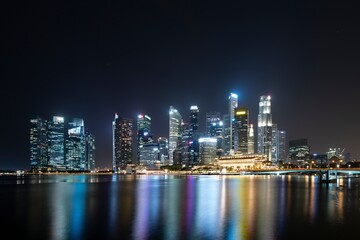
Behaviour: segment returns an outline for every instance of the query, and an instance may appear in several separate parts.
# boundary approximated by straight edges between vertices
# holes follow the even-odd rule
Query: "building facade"
[[[268,161],[272,161],[272,124],[271,103],[271,97],[269,96],[262,96],[261,95],[259,104],[258,125],[257,146],[257,150],[258,154],[267,156]]]
[[[126,165],[132,163],[133,158],[132,154],[133,148],[133,124],[131,119],[120,117],[116,113],[112,124],[113,138],[113,169],[114,173],[118,173],[122,170],[126,169]]]

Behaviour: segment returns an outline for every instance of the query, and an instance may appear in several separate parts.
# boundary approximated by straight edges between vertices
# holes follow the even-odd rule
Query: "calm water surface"
[[[222,176],[128,175],[54,175],[51,176],[0,177],[1,234],[10,234],[12,239],[223,239],[350,239],[360,235],[360,178],[339,179],[337,183],[329,184],[319,184],[316,176]]]

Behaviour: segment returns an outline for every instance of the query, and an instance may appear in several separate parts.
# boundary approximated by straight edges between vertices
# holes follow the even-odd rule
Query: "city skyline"
[[[271,95],[271,111],[273,120],[280,130],[285,130],[287,141],[306,138],[312,153],[323,153],[330,148],[345,148],[345,152],[350,152],[353,159],[360,159],[359,136],[360,113],[356,111],[357,95],[357,81],[360,75],[359,17],[354,3],[305,2],[291,3],[263,2],[205,3],[180,3],[156,1],[142,3],[50,3],[45,4],[25,3],[21,6],[11,3],[4,9],[3,34],[1,49],[1,78],[4,83],[1,99],[3,113],[0,143],[0,169],[29,168],[29,120],[33,113],[48,119],[56,115],[82,118],[85,122],[85,129],[94,134],[96,141],[96,157],[98,166],[111,168],[112,158],[112,123],[115,113],[122,117],[135,119],[141,113],[149,115],[152,119],[152,129],[155,139],[168,136],[168,106],[174,106],[187,119],[190,107],[199,106],[199,128],[205,132],[205,113],[212,112],[226,113],[229,93],[233,92],[239,95],[238,104],[249,108],[249,124],[253,124],[256,137],[259,96]]]

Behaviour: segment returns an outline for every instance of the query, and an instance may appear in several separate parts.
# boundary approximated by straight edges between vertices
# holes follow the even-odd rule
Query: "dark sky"
[[[0,169],[29,169],[29,120],[32,113],[49,120],[55,115],[83,118],[88,131],[95,135],[97,163],[98,167],[110,167],[112,154],[111,125],[115,112],[124,117],[135,119],[139,112],[152,116],[152,129],[155,137],[168,136],[168,110],[170,105],[177,107],[187,122],[191,104],[200,108],[200,129],[204,129],[206,111],[218,111],[223,114],[227,111],[227,97],[232,92],[239,93],[239,105],[250,107],[250,120],[256,127],[259,96],[270,94],[272,99],[273,122],[278,124],[279,129],[287,131],[287,141],[307,137],[312,153],[324,153],[330,147],[344,148],[354,158],[360,159],[360,116],[359,112],[360,48],[360,32],[359,9],[355,2],[307,1],[236,1],[232,2],[210,1],[109,1],[12,1],[1,7],[1,49],[0,56],[1,96]]]

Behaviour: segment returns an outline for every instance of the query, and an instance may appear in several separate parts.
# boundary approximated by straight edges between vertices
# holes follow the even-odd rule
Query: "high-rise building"
[[[145,159],[147,155],[142,155],[143,152],[142,149],[146,144],[150,144],[153,143],[153,137],[151,131],[151,119],[148,115],[140,114],[139,113],[137,120],[137,134],[138,158],[137,157],[138,163],[142,162],[145,162],[149,159]]]
[[[253,124],[250,124],[249,130],[248,134],[249,132],[248,139],[248,154],[253,154],[255,153],[254,149],[255,151],[254,146],[254,131]]]
[[[78,118],[74,118],[67,123],[67,133],[65,143],[65,165],[67,169],[82,171],[86,169],[86,154],[85,156],[86,147],[85,136],[84,123],[83,119]]]
[[[94,135],[90,133],[86,133],[85,136],[86,147],[85,151],[86,159],[86,163],[85,170],[91,170],[95,169],[95,137]]]
[[[132,144],[133,140],[132,139],[133,135],[132,132],[133,124],[131,119],[123,118],[118,116],[116,113],[114,120],[112,124],[113,134],[113,169],[114,173],[119,173],[120,170],[126,169],[126,165],[132,163]]]
[[[282,130],[278,130],[278,161],[285,162],[286,162],[287,158],[286,138],[286,131]]]
[[[228,114],[224,114],[223,117],[223,145],[224,155],[228,155],[230,152],[230,123],[231,123],[230,119],[230,115]]]
[[[249,129],[248,128],[249,116],[249,112],[248,108],[244,107],[238,107],[233,111],[235,111],[234,120],[234,149],[235,151],[243,154],[247,154],[248,152],[248,133]]]
[[[210,135],[207,136],[210,137],[215,137],[217,140],[217,156],[221,156],[224,155],[223,142],[224,142],[223,131],[223,122],[219,120],[218,122],[213,122],[210,127]]]
[[[272,126],[272,157],[271,157],[273,162],[278,162],[278,131],[277,124],[275,123],[273,123]]]
[[[221,118],[220,117],[220,113],[218,112],[209,112],[207,113],[206,114],[206,133],[207,137],[211,137],[212,135],[211,130],[212,132],[213,127],[212,127],[214,123],[216,124],[220,122]]]
[[[304,165],[305,164],[309,161],[310,157],[310,149],[308,145],[307,139],[295,139],[297,140],[293,140],[289,141],[289,156],[292,163],[300,165]]]
[[[182,122],[181,127],[181,143],[179,147],[181,151],[181,164],[184,165],[189,165],[190,144],[192,143],[191,133],[190,126],[188,123]]]
[[[271,103],[271,97],[269,96],[261,96],[260,99],[259,106],[258,123],[258,127],[257,150],[258,154],[264,155],[266,156],[268,161],[272,161],[272,124]]]
[[[199,163],[203,165],[206,165],[214,162],[216,157],[217,147],[216,148],[217,143],[217,139],[213,137],[214,138],[199,138],[199,159],[200,159]]]
[[[234,139],[235,133],[235,110],[238,106],[238,95],[234,93],[231,93],[228,100],[228,110],[230,123],[229,124],[229,128],[230,128],[228,132],[230,136],[229,138],[230,150],[234,151],[235,149],[235,143]]]
[[[65,128],[64,117],[60,116],[54,116],[52,121],[50,121],[48,127],[49,133],[48,137],[49,155],[49,164],[48,162],[49,167],[53,168],[54,169],[63,169],[65,165]]]
[[[94,136],[89,133],[85,134],[83,118],[74,118],[67,122],[63,116],[53,116],[52,121],[42,120],[39,116],[30,119],[30,163],[32,171],[47,171],[48,169],[58,171],[65,171],[69,170],[74,171],[78,171],[91,170],[95,165],[95,141]]]
[[[286,132],[284,131],[278,130],[277,124],[273,123],[272,126],[272,161],[276,163],[283,162],[287,161],[286,160]]]
[[[168,161],[169,157],[169,143],[167,138],[163,137],[159,137],[158,139],[159,151],[159,158],[161,165],[165,165]]]
[[[31,170],[35,171],[40,170],[43,168],[47,168],[48,162],[48,135],[47,122],[46,120],[42,120],[39,116],[33,117],[35,118],[30,119],[30,162]]]
[[[189,165],[199,164],[199,141],[198,143],[199,135],[198,129],[199,127],[199,110],[197,106],[191,106],[190,109],[189,129],[190,138],[189,147]]]
[[[173,164],[174,150],[178,147],[179,143],[181,140],[181,131],[182,117],[178,110],[176,109],[172,106],[170,106],[169,113],[169,164],[171,165]]]

